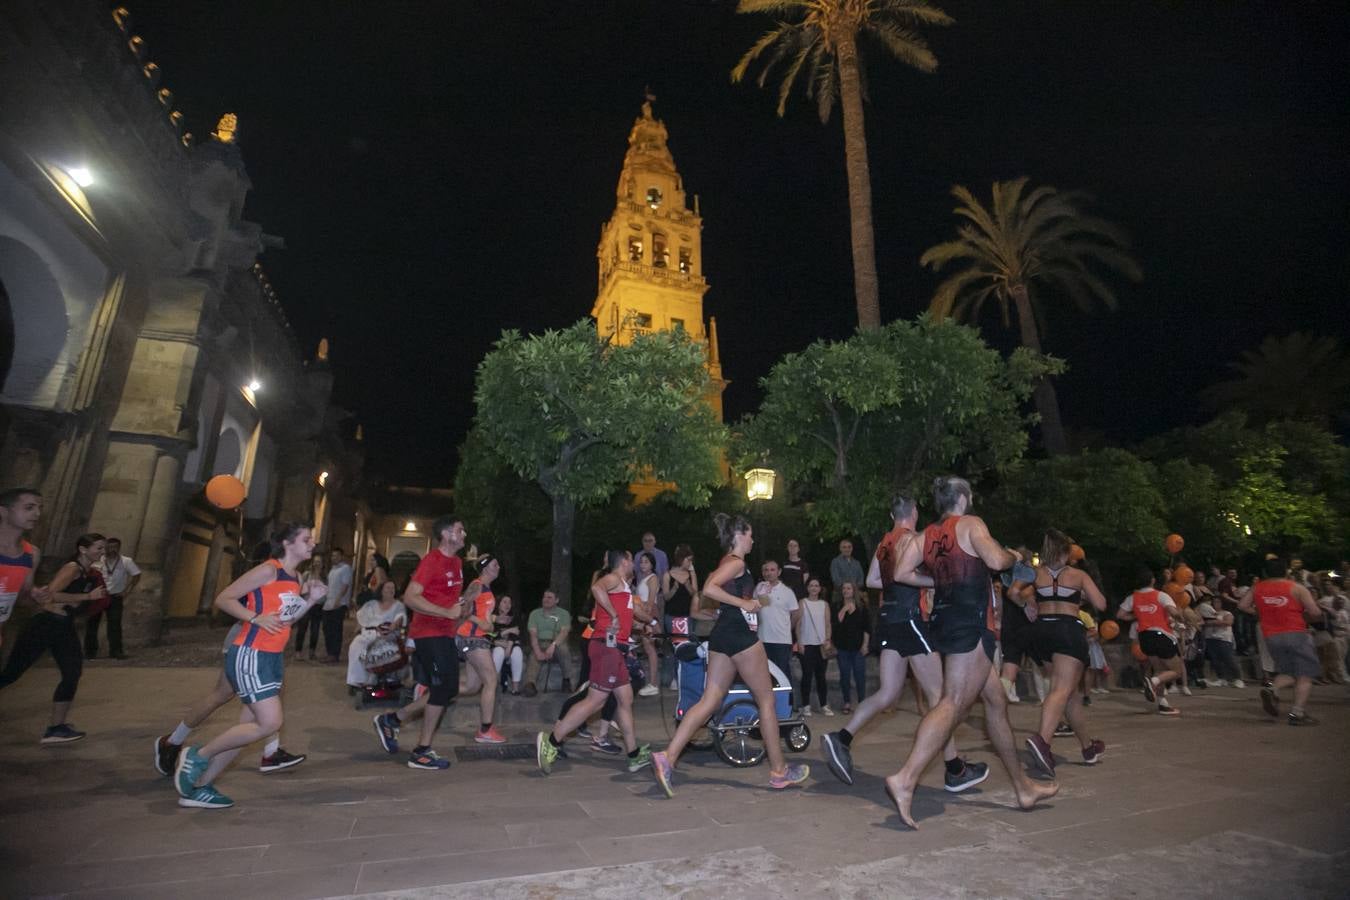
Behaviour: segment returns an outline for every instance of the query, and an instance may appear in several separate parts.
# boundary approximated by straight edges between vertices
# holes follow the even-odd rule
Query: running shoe
[[[1148,702],[1152,703],[1157,702],[1158,698],[1157,688],[1158,686],[1155,678],[1151,676],[1144,680],[1142,690],[1142,692]]]
[[[1206,680],[1201,682],[1204,687],[1228,687],[1228,682],[1224,679],[1215,679],[1211,680]]]
[[[588,739],[594,737],[588,725],[584,724],[577,728],[575,734],[580,737]]]
[[[623,752],[621,746],[603,736],[596,736],[591,739],[590,745],[591,749],[608,755],[618,755]]]
[[[782,774],[771,774],[769,781],[769,787],[776,790],[783,789],[801,784],[809,777],[809,766],[801,763],[789,764]]]
[[[552,767],[558,756],[558,748],[552,744],[549,733],[540,731],[537,736],[536,742],[537,766],[546,775],[551,772]]]
[[[654,684],[649,683],[642,688],[637,692],[639,696],[647,697],[659,695],[660,691],[659,688]]]
[[[77,730],[67,723],[48,727],[40,741],[41,745],[51,745],[68,743],[80,740],[86,737],[86,733]]]
[[[853,785],[853,764],[851,756],[851,749],[845,745],[837,732],[832,732],[825,735],[823,740],[825,745],[827,766],[832,774],[847,785]]]
[[[451,764],[450,760],[441,757],[433,750],[429,749],[422,752],[411,752],[407,761],[407,766],[414,769],[435,770],[441,770],[448,769]]]
[[[184,748],[179,754],[175,770],[175,787],[181,798],[189,797],[196,791],[196,782],[208,766],[208,761],[201,758],[196,751],[200,748],[188,746]]]
[[[1180,715],[1180,711],[1170,706],[1164,698],[1158,703],[1157,711],[1159,715],[1167,717],[1175,717]]]
[[[804,718],[808,718],[813,716],[814,714],[811,706],[809,704],[803,706],[801,710],[801,716]]]
[[[962,771],[954,775],[950,772],[944,773],[944,789],[949,792],[959,793],[977,785],[986,780],[989,774],[989,768],[987,764],[975,762],[963,762],[964,766]]]
[[[1075,733],[1072,727],[1066,722],[1062,722],[1057,725],[1053,735],[1055,737],[1062,737],[1073,736]]]
[[[668,798],[673,798],[673,768],[665,752],[654,752],[651,759],[651,766],[657,782]]]
[[[489,744],[502,744],[507,742],[507,739],[496,730],[495,726],[491,726],[486,730],[480,729],[475,735],[474,739],[476,743]]]
[[[1236,679],[1231,682],[1230,687],[1237,689],[1245,689],[1246,686],[1244,681],[1241,679]]]
[[[836,714],[828,704],[821,705],[821,710],[822,714],[828,717],[834,717]]]
[[[1015,684],[1012,680],[1005,678],[1000,678],[1000,682],[1005,692],[1009,703],[1020,703],[1021,701],[1017,693]]]
[[[307,756],[303,754],[297,755],[291,754],[279,747],[271,756],[262,756],[259,771],[264,774],[283,770],[301,764],[306,760]]]
[[[1055,774],[1055,764],[1053,754],[1049,745],[1039,734],[1032,734],[1025,741],[1033,759],[1042,770],[1053,778]]]
[[[164,776],[172,776],[176,767],[176,761],[181,747],[170,742],[170,735],[163,735],[155,739],[154,744],[155,768],[158,773]]]
[[[398,742],[398,721],[390,713],[376,715],[373,720],[374,729],[381,744],[386,753],[393,754],[397,753],[399,749]]]
[[[1306,714],[1296,715],[1291,712],[1288,716],[1288,724],[1292,726],[1312,726],[1320,724],[1318,720]]]
[[[1190,686],[1183,684],[1181,687],[1181,693],[1186,696],[1192,696],[1192,691]]]
[[[1106,746],[1104,742],[1095,738],[1087,748],[1082,749],[1083,760],[1086,765],[1094,765],[1104,757]]]
[[[1260,697],[1263,708],[1266,713],[1272,717],[1278,717],[1279,713],[1279,704],[1277,696],[1271,687],[1263,687],[1260,692]]]
[[[190,795],[180,797],[177,804],[181,807],[211,809],[222,809],[231,807],[235,804],[231,799],[221,793],[211,785],[204,785],[194,789]]]
[[[627,768],[630,773],[635,773],[652,764],[652,753],[650,745],[643,745],[638,748],[636,757],[629,757],[627,764]]]

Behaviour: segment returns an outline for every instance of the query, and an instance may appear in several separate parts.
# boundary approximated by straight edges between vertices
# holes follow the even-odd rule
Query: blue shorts
[[[226,653],[225,664],[225,675],[242,703],[250,704],[280,695],[282,685],[284,664],[284,653],[264,651],[233,644]]]

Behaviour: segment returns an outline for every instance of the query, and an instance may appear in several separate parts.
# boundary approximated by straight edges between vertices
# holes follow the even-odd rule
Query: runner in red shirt
[[[410,753],[407,765],[414,769],[441,770],[449,767],[451,761],[437,756],[431,745],[441,714],[458,692],[459,678],[459,659],[455,641],[455,634],[463,608],[460,598],[464,583],[461,557],[457,555],[464,545],[466,534],[462,520],[444,515],[433,523],[432,533],[438,544],[420,562],[402,598],[406,607],[415,613],[408,633],[414,644],[415,671],[419,684],[427,688],[414,702],[393,713],[378,715],[374,718],[374,728],[384,750],[392,755],[398,752],[398,732],[401,725],[419,716],[423,718],[418,745]]]
[[[920,535],[909,535],[898,548],[895,581],[919,587],[933,584],[934,603],[930,618],[930,644],[943,658],[944,677],[941,698],[920,721],[906,765],[884,781],[903,823],[918,828],[911,814],[913,793],[924,770],[950,738],[977,699],[984,699],[986,731],[1013,785],[1019,807],[1027,809],[1058,792],[1057,784],[1032,781],[1025,773],[1018,757],[1007,713],[1007,696],[992,665],[995,642],[992,572],[1010,568],[1021,558],[995,541],[982,519],[967,514],[973,502],[969,482],[954,475],[935,479],[932,492],[940,518]],[[928,575],[918,572],[921,565],[926,567]]]
[[[1156,590],[1154,576],[1147,567],[1139,569],[1136,582],[1139,587],[1121,604],[1116,617],[1122,621],[1136,621],[1139,646],[1151,664],[1154,674],[1145,678],[1143,692],[1149,702],[1156,702],[1158,714],[1165,716],[1178,716],[1179,711],[1171,707],[1165,696],[1165,686],[1173,681],[1184,680],[1185,672],[1176,637],[1171,622],[1180,618],[1180,613],[1171,597]]]
[[[549,732],[539,732],[536,739],[537,764],[545,774],[549,773],[567,737],[603,707],[612,694],[617,702],[615,716],[622,731],[630,772],[636,772],[651,763],[650,745],[638,745],[632,712],[633,692],[625,657],[629,649],[634,616],[634,596],[630,580],[633,570],[633,557],[626,551],[609,551],[606,556],[607,572],[592,584],[591,591],[595,601],[592,619],[594,634],[587,647],[590,663],[588,692],[585,698],[571,706]]]
[[[1290,725],[1312,725],[1318,722],[1304,712],[1314,679],[1320,676],[1321,670],[1307,622],[1322,621],[1323,613],[1307,589],[1287,577],[1287,568],[1283,559],[1273,558],[1266,561],[1263,571],[1264,577],[1238,605],[1245,612],[1258,615],[1262,635],[1276,668],[1277,675],[1272,686],[1263,688],[1260,695],[1264,710],[1273,717],[1280,715],[1277,690],[1294,685],[1294,699],[1288,719]]]

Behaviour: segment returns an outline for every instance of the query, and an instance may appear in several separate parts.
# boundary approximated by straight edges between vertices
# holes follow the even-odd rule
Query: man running
[[[831,772],[846,784],[853,785],[852,742],[858,731],[882,710],[895,703],[902,692],[908,670],[912,670],[931,708],[940,701],[943,677],[941,658],[933,651],[928,626],[920,607],[920,588],[895,581],[897,547],[914,533],[917,521],[917,503],[909,497],[898,496],[893,501],[891,511],[893,526],[878,546],[867,576],[867,587],[882,590],[878,630],[880,645],[880,689],[861,702],[845,728],[825,736],[826,761]],[[948,792],[962,792],[986,779],[989,771],[985,763],[966,763],[958,755],[954,739],[949,739],[943,748],[945,770],[944,787]]]
[[[994,596],[990,572],[1009,568],[1020,558],[994,540],[982,519],[968,514],[973,501],[970,484],[959,476],[937,477],[933,486],[935,505],[941,517],[920,535],[907,535],[898,552],[894,581],[922,588],[931,579],[935,602],[929,622],[931,647],[942,656],[944,671],[941,698],[922,719],[915,734],[914,746],[903,768],[886,779],[886,788],[903,823],[918,829],[911,812],[914,791],[925,768],[950,738],[977,698],[984,699],[986,731],[1014,787],[1018,805],[1025,810],[1058,793],[1057,784],[1031,781],[1022,770],[1008,718],[1006,694],[992,666],[996,637],[992,604]],[[928,576],[917,573],[920,566],[927,566]]]
[[[442,713],[459,690],[459,661],[455,635],[463,609],[460,596],[464,585],[462,561],[458,554],[464,545],[466,534],[462,520],[445,515],[434,522],[432,532],[438,545],[421,560],[402,598],[406,607],[415,613],[408,633],[413,642],[420,683],[426,690],[410,704],[395,712],[374,716],[374,729],[384,750],[392,755],[398,752],[398,732],[401,725],[422,715],[419,743],[410,753],[406,764],[413,769],[444,770],[451,764],[430,748]]]
[[[24,535],[36,526],[40,519],[42,510],[42,496],[37,490],[28,488],[16,488],[0,492],[0,646],[3,646],[3,627],[19,603],[30,600],[41,607],[47,601],[50,591],[34,587],[34,573],[41,559],[40,551],[24,539]]]
[[[1281,558],[1266,559],[1263,569],[1264,578],[1238,603],[1243,612],[1259,616],[1259,626],[1277,673],[1272,686],[1262,688],[1260,695],[1263,708],[1272,717],[1279,716],[1278,690],[1293,685],[1293,704],[1288,715],[1289,725],[1316,725],[1317,720],[1307,715],[1305,711],[1314,678],[1320,677],[1321,670],[1312,638],[1307,629],[1308,622],[1322,621],[1324,613],[1304,586],[1288,578],[1286,565]]]
[[[591,589],[595,602],[593,617],[595,636],[589,643],[590,677],[588,692],[584,699],[574,704],[555,724],[551,732],[539,732],[536,739],[537,763],[542,772],[549,774],[566,738],[604,705],[612,695],[616,701],[615,716],[622,731],[630,772],[636,772],[651,764],[652,756],[649,745],[637,745],[632,707],[633,691],[625,658],[629,649],[634,615],[634,595],[629,579],[633,569],[632,556],[625,551],[610,551],[607,557],[608,573],[594,582]]]
[[[1181,620],[1180,611],[1170,596],[1156,590],[1154,576],[1148,568],[1141,568],[1137,574],[1138,587],[1122,604],[1117,612],[1117,618],[1123,621],[1135,621],[1138,641],[1155,674],[1144,678],[1143,694],[1150,703],[1156,703],[1159,716],[1174,717],[1180,715],[1180,711],[1172,707],[1165,697],[1165,685],[1178,680],[1184,680],[1184,668],[1172,622]]]

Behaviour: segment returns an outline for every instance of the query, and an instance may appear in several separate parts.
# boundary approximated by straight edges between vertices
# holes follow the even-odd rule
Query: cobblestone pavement
[[[879,780],[898,765],[917,719],[910,708],[882,717],[854,743],[858,780],[851,789],[835,781],[821,761],[820,735],[844,720],[814,717],[810,783],[802,790],[775,793],[764,788],[768,768],[732,769],[710,754],[689,754],[679,768],[676,799],[664,799],[647,771],[633,775],[578,743],[547,779],[528,761],[458,762],[446,773],[413,771],[377,747],[367,710],[354,710],[336,667],[292,663],[287,670],[285,746],[310,758],[297,769],[262,777],[252,748],[219,781],[238,805],[223,811],[179,809],[170,782],[152,769],[151,745],[217,678],[213,668],[94,665],[87,670],[72,720],[90,736],[77,744],[45,749],[37,745],[57,673],[49,665],[34,669],[0,699],[0,895],[156,898],[383,896],[388,897],[1083,897],[1344,897],[1350,872],[1350,781],[1344,761],[1350,730],[1350,689],[1316,688],[1311,710],[1324,724],[1300,730],[1264,718],[1254,690],[1216,689],[1175,700],[1185,714],[1175,721],[1153,716],[1137,693],[1116,691],[1090,709],[1094,735],[1110,745],[1102,764],[1079,765],[1073,739],[1059,739],[1061,794],[1045,807],[1026,814],[1013,809],[1007,778],[998,768],[981,788],[959,797],[941,792],[939,767],[931,768],[915,802],[921,831],[902,829]],[[559,694],[504,704],[498,726],[514,741],[527,741],[556,708]],[[471,741],[476,702],[449,715],[438,742],[444,752]],[[640,737],[662,746],[666,735],[658,699],[639,700]],[[992,763],[977,714],[957,735],[965,752]],[[1012,707],[1020,740],[1037,718],[1034,703]],[[198,733],[207,738],[228,726],[238,709],[231,704]]]

